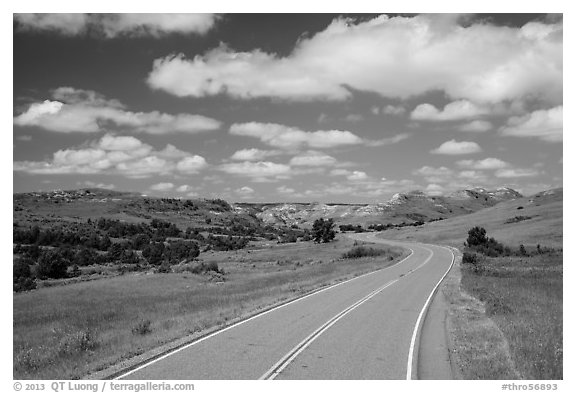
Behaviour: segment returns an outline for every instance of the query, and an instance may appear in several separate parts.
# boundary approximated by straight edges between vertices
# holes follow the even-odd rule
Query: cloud
[[[485,172],[473,170],[465,170],[467,171],[462,171],[458,173],[458,177],[466,180],[471,181],[475,184],[484,183],[488,181],[488,177],[486,176]]]
[[[255,192],[253,188],[246,186],[244,186],[240,188],[235,190],[236,193],[242,195],[247,196],[252,194]]]
[[[388,105],[383,108],[382,107],[382,112],[389,115],[401,115],[405,113],[406,111],[405,107],[400,106]]]
[[[257,138],[264,143],[274,147],[291,149],[303,147],[318,148],[328,148],[363,144],[364,140],[349,131],[331,130],[324,131],[324,130],[309,132],[296,128],[274,123],[266,123],[248,122],[250,123],[232,124],[229,131],[233,135],[247,136]]]
[[[428,182],[433,183],[447,183],[453,178],[454,172],[453,170],[443,166],[437,168],[429,166],[424,166],[411,172],[412,174],[424,177]]]
[[[440,121],[450,121],[476,117],[488,113],[488,111],[469,101],[465,100],[459,100],[447,104],[441,112],[437,108],[430,104],[426,103],[418,105],[412,112],[410,116],[413,120]]]
[[[221,122],[201,115],[183,114],[173,115],[156,111],[148,112],[133,112],[125,110],[123,105],[116,100],[109,100],[94,91],[77,89],[66,87],[60,87],[53,92],[53,97],[59,101],[46,100],[40,103],[34,103],[24,112],[15,117],[12,122],[17,126],[33,126],[56,132],[68,133],[77,132],[91,133],[114,129],[119,129],[152,134],[181,133],[196,133],[219,129]]]
[[[483,160],[461,160],[457,162],[457,165],[464,168],[479,170],[491,170],[507,168],[511,166],[511,164],[507,162],[501,160],[497,158],[487,158]]]
[[[453,155],[457,155],[470,154],[477,153],[482,151],[481,147],[476,143],[467,141],[457,142],[455,139],[445,142],[437,148],[430,152],[434,154]]]
[[[441,195],[445,192],[445,188],[442,186],[437,184],[431,183],[432,184],[428,184],[424,190],[428,195]]]
[[[344,169],[333,169],[330,173],[330,175],[335,176],[344,176],[350,181],[355,181],[368,180],[369,176],[365,172],[361,171],[352,171]]]
[[[151,186],[150,185],[150,190],[164,192],[172,190],[174,188],[174,184],[169,182],[163,182],[155,184]]]
[[[244,161],[261,161],[266,158],[271,156],[275,156],[281,154],[281,152],[277,150],[263,150],[255,148],[248,149],[243,149],[237,151],[229,158],[233,160]]]
[[[172,145],[168,145],[162,150],[154,150],[152,146],[148,145],[133,137],[107,134],[100,139],[78,148],[62,149],[55,152],[51,160],[47,161],[14,161],[13,170],[34,174],[117,174],[135,178],[142,178],[157,174],[168,175],[177,173],[188,174],[195,173],[209,166],[203,157],[179,150]]]
[[[253,162],[246,161],[239,163],[229,163],[220,165],[219,169],[224,172],[229,174],[262,179],[284,177],[289,177],[291,174],[291,168],[289,165],[281,164],[265,161]]]
[[[382,15],[369,20],[335,19],[322,31],[298,41],[292,52],[285,56],[256,49],[248,52],[236,52],[223,45],[190,59],[181,54],[156,59],[147,80],[149,86],[181,97],[188,96],[199,97],[224,93],[233,97],[248,99],[259,97],[270,97],[291,100],[345,100],[351,96],[351,89],[375,93],[382,96],[403,99],[433,91],[443,91],[449,98],[492,103],[536,97],[556,105],[562,100],[563,44],[563,21],[553,23],[531,22],[521,27],[496,26],[484,21],[460,26],[458,18],[438,14],[428,15],[390,17]]]
[[[488,121],[482,120],[474,120],[470,122],[462,125],[458,128],[460,131],[467,132],[483,132],[491,130],[493,127],[492,123]]]
[[[368,146],[375,147],[387,145],[395,144],[404,140],[408,139],[411,135],[408,133],[401,133],[392,137],[384,138],[377,140],[372,141],[366,140],[365,141],[365,145]]]
[[[563,106],[559,106],[546,110],[538,110],[524,116],[513,117],[508,121],[507,125],[500,129],[501,135],[520,137],[534,137],[549,142],[562,142],[563,138]]]
[[[348,114],[344,119],[345,121],[352,122],[358,122],[364,120],[364,118],[362,115],[358,114]]]
[[[119,36],[144,36],[159,37],[170,34],[204,34],[213,27],[218,17],[213,14],[157,14],[148,13],[132,14],[128,13],[116,14],[69,14],[14,14],[14,19],[18,24],[18,29],[26,31],[50,31],[69,36],[84,34],[89,34],[112,38]]]
[[[197,155],[193,155],[184,158],[176,164],[176,169],[182,173],[189,174],[196,174],[201,170],[207,167],[208,165],[204,157]]]
[[[190,191],[194,188],[188,185],[182,185],[176,188],[177,193],[178,192],[185,193]]]
[[[295,193],[295,189],[283,185],[276,188],[276,191],[281,194],[291,194]]]
[[[309,166],[313,167],[322,166],[332,166],[336,164],[337,160],[333,157],[321,152],[311,150],[293,157],[290,161],[290,166]]]
[[[107,189],[110,190],[117,188],[114,184],[98,183],[91,181],[85,181],[83,182],[78,182],[77,185],[82,186],[93,188]]]
[[[517,168],[515,169],[501,169],[495,172],[495,176],[499,178],[510,178],[529,177],[533,177],[538,175],[541,173],[537,170],[533,169],[527,169]]]

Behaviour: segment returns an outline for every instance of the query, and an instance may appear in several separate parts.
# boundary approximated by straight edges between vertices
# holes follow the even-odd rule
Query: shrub
[[[353,248],[347,252],[342,255],[343,258],[352,259],[366,257],[374,257],[383,255],[387,253],[387,251],[382,249],[378,249],[361,246]]]
[[[152,331],[151,326],[151,321],[147,319],[146,320],[142,320],[138,321],[136,325],[132,328],[132,332],[133,334],[144,335],[149,333]]]
[[[20,276],[22,277],[14,278],[13,285],[13,291],[16,292],[28,291],[31,290],[36,289],[36,282],[30,277],[24,277]]]
[[[50,278],[58,279],[67,277],[67,269],[70,261],[62,257],[60,250],[55,250],[50,250],[46,252],[43,252],[39,259],[37,264],[36,271],[37,278],[43,279]]]
[[[166,259],[165,261],[161,263],[157,270],[158,273],[171,273],[172,271],[172,269],[170,264]]]
[[[462,263],[466,264],[470,264],[475,265],[478,263],[478,259],[477,254],[473,253],[464,252],[462,260]]]
[[[486,231],[484,228],[476,226],[468,231],[468,237],[466,242],[466,246],[471,247],[485,244],[488,240],[486,237]]]
[[[99,344],[99,343],[95,335],[90,329],[85,329],[87,330],[82,330],[66,335],[62,340],[59,345],[58,350],[61,354],[72,354],[80,352],[83,352],[95,349]]]
[[[319,242],[326,243],[332,241],[335,237],[334,225],[333,219],[324,220],[323,218],[318,218],[320,219],[315,220],[313,225],[312,232],[312,237],[316,243],[321,243]]]

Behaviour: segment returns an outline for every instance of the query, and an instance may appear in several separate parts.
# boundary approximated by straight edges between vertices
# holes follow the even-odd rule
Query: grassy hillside
[[[508,245],[517,247],[521,243],[535,246],[539,244],[562,249],[563,233],[563,189],[556,189],[532,196],[504,202],[477,212],[431,223],[415,228],[410,227],[385,231],[381,235],[386,238],[406,240],[413,240],[432,243],[442,243],[460,247],[465,240],[469,229],[475,226],[485,227],[490,236]]]

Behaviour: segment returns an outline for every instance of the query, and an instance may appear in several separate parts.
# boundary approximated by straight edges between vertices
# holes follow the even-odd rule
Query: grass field
[[[380,256],[345,260],[341,255],[353,248],[355,241],[342,237],[329,244],[298,243],[227,252],[214,252],[202,254],[201,259],[205,262],[215,261],[225,271],[224,275],[197,275],[186,272],[165,274],[133,273],[115,277],[61,286],[48,287],[25,293],[13,294],[13,311],[14,379],[73,379],[82,377],[171,341],[220,324],[270,305],[332,282],[389,266],[398,261],[407,253],[403,250],[374,245],[370,247],[386,249],[386,253]]]
[[[511,257],[487,258],[482,263],[483,269],[478,273],[468,265],[464,265],[462,271],[462,287],[485,304],[486,313],[496,324],[508,341],[511,356],[516,370],[522,379],[563,379],[563,336],[562,327],[563,311],[562,252],[557,254],[528,257]]]

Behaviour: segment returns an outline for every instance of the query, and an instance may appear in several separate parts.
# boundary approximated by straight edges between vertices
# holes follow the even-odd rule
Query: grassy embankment
[[[229,322],[234,319],[330,283],[388,266],[399,261],[406,254],[404,250],[377,245],[370,247],[386,250],[382,256],[355,259],[342,257],[355,246],[352,240],[342,237],[329,244],[298,243],[235,251],[201,254],[201,260],[207,263],[214,261],[226,272],[223,276],[210,274],[198,275],[187,272],[164,274],[133,273],[115,277],[60,286],[47,287],[25,293],[14,294],[14,336],[14,379],[61,379],[82,378],[86,375],[180,338]]]
[[[425,225],[416,229],[411,228],[384,232],[382,237],[451,245],[462,249],[468,230],[475,226],[484,227],[490,237],[516,250],[522,243],[533,256],[520,256],[489,258],[482,258],[480,270],[468,264],[460,264],[451,273],[443,292],[450,304],[449,323],[455,364],[462,379],[563,379],[562,328],[563,310],[562,197],[561,193],[535,198],[524,198],[503,203],[479,212]],[[535,249],[538,244],[544,247],[556,248],[557,252],[538,254]]]

